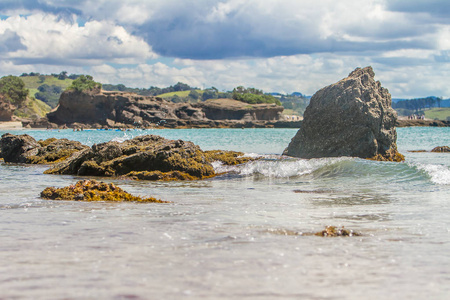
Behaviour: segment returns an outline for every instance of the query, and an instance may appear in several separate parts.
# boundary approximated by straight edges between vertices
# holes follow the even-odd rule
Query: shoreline
[[[154,126],[147,128],[141,128],[144,129],[174,129],[205,128],[283,128],[295,128],[299,129],[301,125],[302,121],[269,121],[243,122],[232,122],[228,121],[226,122],[218,122],[212,126],[212,124],[197,124],[193,123],[182,126]],[[34,123],[31,127],[29,122],[11,121],[2,121],[0,124],[0,130],[4,130],[9,129],[14,130],[37,129],[72,129],[76,130],[85,129],[133,129],[133,126],[128,127],[102,126],[98,127],[87,124],[78,123],[74,124],[66,124],[49,128],[46,126],[40,126]],[[412,120],[400,118],[397,121],[396,127],[450,127],[450,121],[436,120],[427,119],[423,120]]]

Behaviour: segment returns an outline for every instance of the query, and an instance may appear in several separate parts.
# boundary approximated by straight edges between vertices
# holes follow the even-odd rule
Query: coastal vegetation
[[[92,76],[88,75],[81,75],[81,76],[74,80],[70,86],[67,88],[70,90],[75,90],[81,92],[86,91],[99,90],[102,88],[102,84],[94,81]]]
[[[273,103],[281,106],[281,104],[280,100],[269,94],[264,94],[263,91],[255,88],[246,88],[242,86],[237,86],[239,87],[234,88],[232,94],[232,98],[236,100],[251,104],[260,104],[262,103],[271,104]]]
[[[28,90],[25,86],[25,84],[19,77],[10,75],[0,78],[0,93],[4,96],[6,100],[10,102],[10,103],[19,107],[26,101],[28,94]]]
[[[430,97],[400,100],[398,101],[393,101],[392,106],[397,112],[400,116],[423,115],[428,119],[445,120],[450,119],[450,100],[448,99],[445,100],[440,97],[430,96]]]

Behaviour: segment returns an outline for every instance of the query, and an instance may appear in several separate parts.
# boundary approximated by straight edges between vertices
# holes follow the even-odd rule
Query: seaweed
[[[61,188],[48,187],[41,192],[40,197],[49,200],[62,200],[85,201],[135,202],[167,203],[169,202],[160,200],[152,197],[144,198],[132,195],[112,183],[101,182],[94,180],[79,180],[76,184]]]
[[[360,236],[360,234],[344,228],[345,227],[340,228],[333,226],[327,226],[324,230],[314,233],[315,236],[329,237],[348,236]]]

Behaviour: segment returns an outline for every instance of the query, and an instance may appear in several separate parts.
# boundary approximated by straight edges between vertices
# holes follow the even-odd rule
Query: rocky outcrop
[[[301,127],[284,152],[285,155],[306,158],[331,157],[346,156],[392,160],[402,160],[403,156],[397,152],[396,141],[397,136],[395,127],[397,116],[391,105],[391,96],[387,89],[381,87],[380,82],[373,79],[375,75],[371,67],[357,68],[346,78],[320,90],[314,94],[305,112]]]
[[[81,151],[62,163],[57,164],[52,168],[46,171],[47,174],[71,174],[89,176],[124,176],[136,179],[157,180],[185,180],[202,179],[216,175],[211,162],[215,160],[220,160],[230,164],[229,159],[241,162],[245,162],[237,154],[231,151],[214,152],[204,152],[196,145],[191,142],[180,140],[169,140],[159,136],[151,135],[143,135],[121,143],[113,141],[92,146],[92,148]],[[230,153],[224,157],[224,152]]]
[[[100,91],[85,92],[73,91],[65,91],[60,98],[58,107],[47,115],[48,122],[60,125],[78,123],[111,127],[131,127],[138,126],[147,127],[156,125],[171,128],[187,126],[206,127],[220,127],[221,123],[216,125],[215,121],[226,120],[255,121],[262,120],[267,121],[280,120],[283,106],[261,104],[252,105],[229,99],[218,99],[201,103],[174,103],[158,97],[146,97],[131,93]]]
[[[439,146],[434,148],[430,151],[432,152],[443,153],[441,152],[450,153],[450,147],[448,146]]]
[[[10,163],[46,164],[56,163],[69,157],[74,153],[90,147],[83,145],[79,142],[66,139],[60,139],[52,138],[50,139],[37,141],[32,137],[26,134],[22,135],[14,135],[7,133],[2,136],[0,143],[1,153],[5,162]]]
[[[398,127],[411,127],[415,126],[420,127],[426,126],[427,127],[449,127],[450,125],[450,121],[440,120],[434,120],[424,119],[426,120],[418,119],[413,120],[405,119],[398,119],[396,125]]]
[[[40,146],[35,139],[30,136],[26,134],[17,136],[7,133],[2,135],[2,137],[0,141],[0,145],[2,156],[5,162],[18,163],[26,163],[28,157],[36,155],[38,153]]]
[[[249,104],[239,101],[231,99],[211,99],[199,104],[202,108],[207,118],[213,120],[232,120],[255,121],[261,120],[270,121],[274,121],[282,119],[282,113],[284,108],[275,104]]]
[[[0,95],[0,121],[12,121],[13,114],[16,107],[9,103],[9,101],[7,101],[3,95]]]

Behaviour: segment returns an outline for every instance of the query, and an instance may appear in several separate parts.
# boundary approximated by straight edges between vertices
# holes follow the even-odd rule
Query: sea
[[[248,164],[230,167],[215,163],[216,170],[226,174],[205,180],[173,182],[154,182],[98,178],[106,182],[112,182],[134,195],[155,197],[172,203],[124,203],[52,201],[39,198],[40,192],[48,186],[61,187],[69,185],[87,177],[42,174],[49,167],[41,165],[0,164],[0,299],[450,299],[450,153],[410,152],[417,150],[430,150],[437,146],[450,146],[450,128],[412,127],[397,129],[399,151],[407,157],[404,163],[380,162],[348,157],[312,159],[308,160],[280,156],[298,130],[294,129],[162,129],[125,131],[103,130],[34,130],[0,131],[0,133],[28,134],[37,139],[66,138],[91,145],[112,140],[123,141],[139,135],[154,134],[168,138],[192,141],[204,150],[234,150],[263,158]],[[311,234],[324,230],[326,226],[343,227],[358,234],[342,237],[322,237]]]

